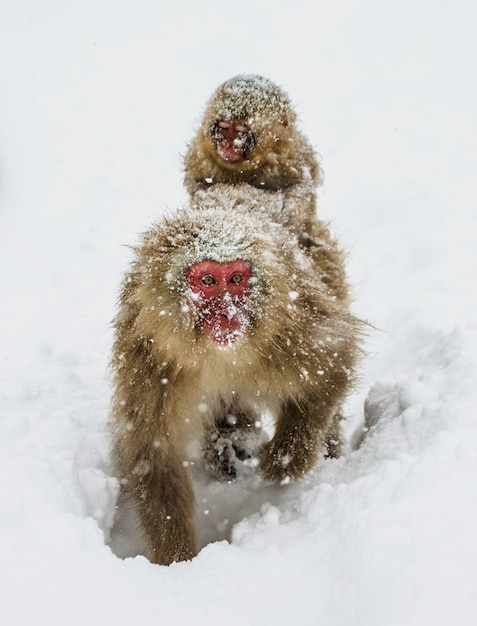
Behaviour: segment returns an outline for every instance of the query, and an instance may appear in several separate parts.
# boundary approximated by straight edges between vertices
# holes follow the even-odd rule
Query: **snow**
[[[474,30],[477,8],[470,0],[315,1],[243,3],[239,8],[212,0],[190,3],[72,0],[3,0],[0,10],[0,59],[2,82],[0,105],[0,261],[3,272],[0,349],[0,553],[1,623],[10,625],[179,624],[373,626],[473,626],[477,620],[477,426],[476,418],[477,379],[475,159],[476,61]],[[184,202],[180,157],[215,86],[238,73],[263,75],[283,85],[296,105],[304,131],[321,154],[325,178],[318,209],[349,251],[349,272],[355,287],[355,312],[371,322],[360,384],[349,400],[348,449],[342,459],[325,461],[301,483],[265,487],[250,473],[231,485],[209,481],[197,467],[198,521],[203,549],[194,561],[159,568],[142,557],[125,518],[122,536],[112,525],[118,488],[108,461],[107,417],[110,390],[107,370],[118,287],[141,231]]]
[[[214,114],[227,120],[237,117],[246,119],[250,122],[259,121],[261,128],[267,125],[268,118],[264,118],[262,105],[263,101],[263,95],[266,94],[267,101],[274,104],[277,117],[290,107],[289,95],[278,87],[268,78],[256,75],[238,75],[226,80],[221,86],[218,93],[213,96],[208,104],[208,110],[212,109]],[[215,121],[208,119],[204,122],[206,132],[209,132],[210,124]],[[257,117],[251,118],[247,111],[253,111]],[[246,141],[247,137],[243,137],[242,144]],[[240,145],[240,140],[236,140],[237,145]],[[244,131],[248,131],[246,125]]]

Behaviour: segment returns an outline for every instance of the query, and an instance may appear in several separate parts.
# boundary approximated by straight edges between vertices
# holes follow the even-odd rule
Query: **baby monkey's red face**
[[[251,271],[249,265],[240,259],[231,262],[221,263],[215,261],[207,260],[196,263],[187,271],[187,279],[190,287],[192,304],[199,310],[199,324],[204,333],[215,343],[223,346],[233,344],[246,330],[250,324],[250,303],[249,298],[251,290]]]
[[[218,119],[212,127],[212,138],[217,152],[220,157],[226,161],[231,162],[237,162],[242,161],[247,157],[247,153],[254,144],[254,136],[252,130],[245,120],[239,119],[230,120]]]

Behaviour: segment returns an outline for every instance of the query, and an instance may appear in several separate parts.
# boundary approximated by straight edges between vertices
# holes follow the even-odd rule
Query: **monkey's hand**
[[[311,455],[307,445],[304,449],[300,449],[293,440],[283,441],[274,439],[262,446],[259,452],[260,466],[261,474],[264,479],[269,481],[280,482],[288,478],[295,479],[302,477],[306,472],[310,470],[315,459],[314,449]]]
[[[187,524],[176,515],[174,516],[169,516],[160,515],[159,517],[162,523],[158,533],[148,539],[150,543],[149,549],[150,557],[150,561],[163,565],[169,565],[174,562],[190,560],[196,556],[198,552],[197,542],[194,529],[191,523]]]

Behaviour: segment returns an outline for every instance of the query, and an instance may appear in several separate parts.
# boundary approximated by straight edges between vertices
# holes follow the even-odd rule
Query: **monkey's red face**
[[[210,339],[220,345],[228,345],[232,343],[245,332],[250,322],[250,318],[248,305],[251,286],[251,271],[249,265],[244,261],[239,259],[231,262],[223,263],[208,260],[197,263],[188,270],[187,277],[192,294],[192,303],[199,311],[200,326]]]
[[[216,150],[219,156],[226,161],[233,162],[241,161],[245,159],[248,151],[254,144],[254,137],[251,129],[247,124],[245,120],[230,120],[218,119],[212,127],[212,135]]]

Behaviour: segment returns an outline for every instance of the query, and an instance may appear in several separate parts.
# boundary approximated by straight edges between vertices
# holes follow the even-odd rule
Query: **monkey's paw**
[[[305,454],[294,454],[286,448],[276,443],[272,440],[261,447],[259,455],[261,475],[266,480],[276,482],[282,482],[288,479],[297,479],[304,475],[310,468],[310,464],[309,460]]]
[[[164,523],[162,534],[153,537],[149,546],[148,555],[152,563],[163,565],[169,565],[174,562],[187,561],[195,557],[198,553],[197,541],[193,527],[184,524],[184,520],[177,521],[168,517]]]

